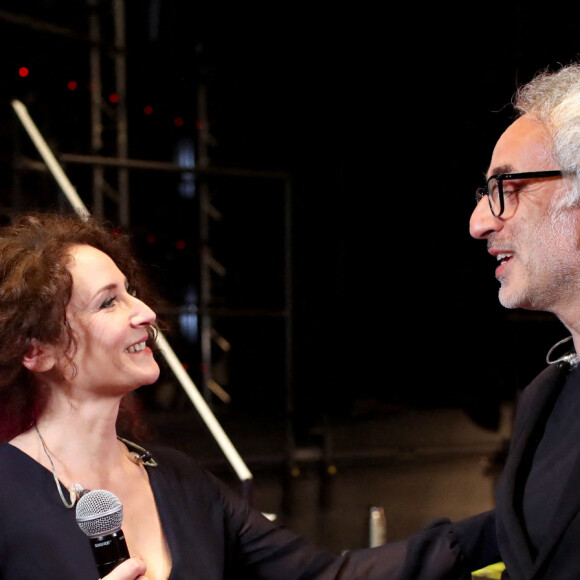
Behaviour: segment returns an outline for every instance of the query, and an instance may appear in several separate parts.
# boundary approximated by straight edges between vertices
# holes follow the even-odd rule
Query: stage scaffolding
[[[86,0],[89,10],[88,37],[55,24],[39,21],[33,18],[0,10],[0,19],[13,24],[68,38],[86,47],[90,71],[91,94],[90,105],[90,141],[88,154],[58,152],[55,159],[66,167],[85,165],[90,167],[92,176],[92,212],[96,217],[109,219],[130,231],[131,225],[130,171],[145,171],[194,174],[197,182],[196,191],[199,205],[197,226],[199,238],[199,298],[198,313],[202,375],[200,390],[210,408],[217,385],[212,375],[212,342],[215,336],[213,323],[219,317],[248,318],[280,318],[284,325],[284,396],[286,423],[286,441],[285,460],[289,473],[295,473],[300,454],[295,447],[293,394],[292,271],[292,188],[290,176],[285,173],[212,166],[208,150],[208,141],[204,86],[199,86],[198,103],[198,157],[195,168],[186,168],[174,163],[129,158],[129,129],[127,119],[127,71],[124,0]],[[212,278],[215,274],[227,276],[227,271],[213,256],[210,222],[219,210],[212,206],[210,178],[256,179],[273,181],[283,199],[283,266],[284,303],[282,308],[272,311],[258,309],[234,310],[211,308],[215,300]],[[109,106],[103,94],[102,77],[104,68],[114,80],[118,102],[114,108]],[[26,155],[15,159],[15,172],[46,171],[46,165]],[[106,24],[113,27],[113,45],[103,42],[103,10],[106,4],[109,12]],[[115,139],[103,140],[104,125],[114,126]],[[58,135],[50,135],[52,140],[58,140]]]

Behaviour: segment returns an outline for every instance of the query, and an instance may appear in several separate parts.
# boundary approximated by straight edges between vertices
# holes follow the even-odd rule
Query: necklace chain
[[[53,477],[55,481],[58,492],[65,507],[69,509],[73,508],[78,498],[77,490],[76,486],[79,485],[81,488],[80,484],[72,484],[70,490],[70,503],[65,499],[60,482],[58,478],[54,464],[52,459],[47,449],[46,445],[42,436],[36,424],[34,424],[35,429],[37,433],[41,443],[44,451],[50,463],[52,470]]]

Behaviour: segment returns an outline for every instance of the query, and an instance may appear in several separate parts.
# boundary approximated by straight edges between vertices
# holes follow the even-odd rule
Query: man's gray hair
[[[514,98],[514,107],[521,115],[525,114],[543,124],[546,128],[552,142],[553,158],[562,170],[572,172],[574,175],[566,180],[569,186],[560,202],[560,206],[571,207],[580,206],[580,63],[565,66],[554,72],[544,71],[518,90]]]

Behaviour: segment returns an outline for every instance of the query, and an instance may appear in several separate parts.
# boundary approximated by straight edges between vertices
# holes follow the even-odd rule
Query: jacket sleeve
[[[339,556],[320,549],[291,531],[274,525],[235,497],[221,483],[215,482],[221,488],[222,500],[229,515],[227,519],[232,541],[235,546],[237,578],[257,578],[283,580],[289,579],[312,580],[470,580],[472,571],[497,560],[493,511],[452,524],[449,520],[438,520],[418,534],[404,541],[389,543],[380,547],[347,551]]]
[[[397,568],[387,578],[391,580],[471,580],[471,572],[500,560],[495,533],[495,515],[493,510],[470,518],[453,523],[447,519],[436,520],[422,531],[406,540],[386,545],[391,550],[390,557],[397,562]]]
[[[494,524],[494,513],[490,512],[454,523],[447,520],[438,520],[421,532],[404,541],[388,543],[380,547],[348,551],[339,555],[321,549],[297,534],[270,521],[250,506],[246,500],[182,453],[173,452],[163,454],[163,460],[151,476],[157,491],[162,518],[173,523],[168,529],[168,537],[175,549],[182,569],[196,570],[196,577],[250,580],[468,580],[471,571],[498,561]]]

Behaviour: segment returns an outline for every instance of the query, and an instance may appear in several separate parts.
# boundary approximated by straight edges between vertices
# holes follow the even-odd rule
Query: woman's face
[[[69,268],[73,281],[72,296],[67,308],[67,318],[77,340],[77,347],[73,360],[78,370],[73,383],[92,392],[116,394],[121,394],[156,381],[159,375],[159,368],[153,357],[151,349],[145,345],[148,338],[148,329],[157,317],[152,310],[128,291],[127,280],[110,257],[92,246],[80,245],[73,247],[69,253],[72,258]]]

